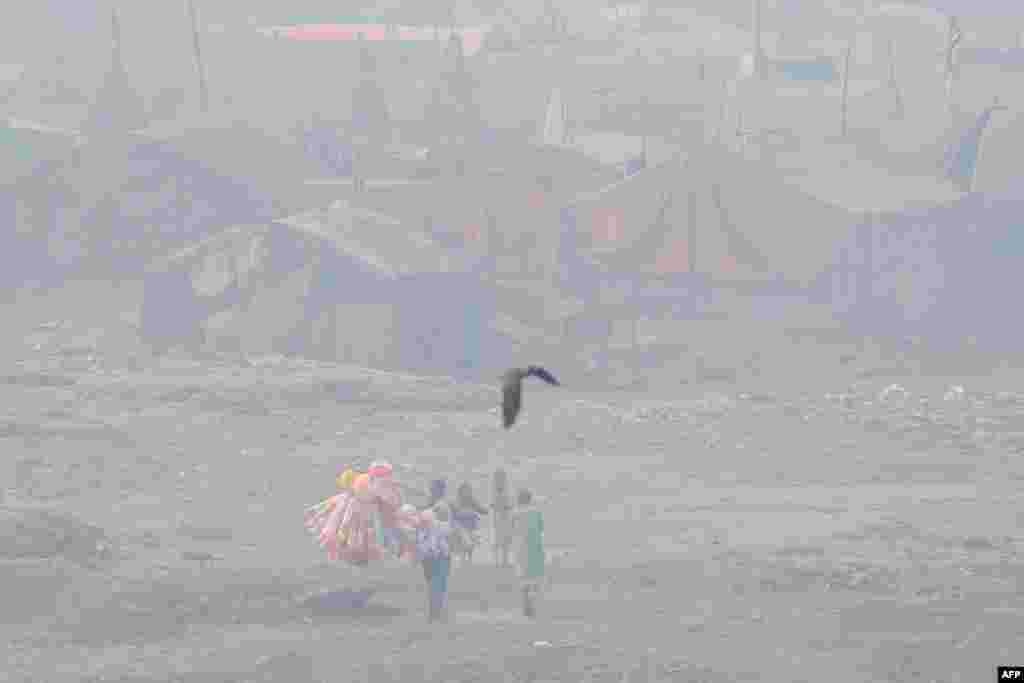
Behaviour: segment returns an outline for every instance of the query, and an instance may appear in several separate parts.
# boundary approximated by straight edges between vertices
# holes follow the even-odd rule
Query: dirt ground
[[[984,377],[881,376],[858,380],[846,370],[733,380],[638,392],[528,386],[523,419],[510,433],[499,429],[496,389],[281,358],[150,356],[38,321],[8,336],[3,373],[4,503],[0,510],[6,681],[327,681],[625,681],[985,681],[998,664],[1012,664],[1024,636],[1020,524],[1024,403],[1017,371]],[[393,462],[402,481],[420,491],[433,476],[470,480],[485,498],[490,474],[500,461],[518,485],[536,490],[547,516],[552,581],[536,623],[518,616],[514,575],[490,566],[489,553],[452,573],[452,622],[428,628],[419,570],[385,563],[363,570],[328,564],[302,526],[302,508],[332,493],[334,476],[346,465],[383,457]],[[324,616],[304,608],[302,600],[328,590],[368,586],[378,591],[365,611]],[[7,316],[11,330],[30,322]]]

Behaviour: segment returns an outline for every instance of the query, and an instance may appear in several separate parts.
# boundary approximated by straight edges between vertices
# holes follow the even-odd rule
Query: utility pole
[[[193,42],[193,49],[197,72],[200,100],[201,111],[205,114],[208,110],[208,90],[204,65],[202,57],[197,15],[194,0],[186,0],[186,6],[190,20]]]
[[[893,108],[890,115],[891,118],[902,119],[905,114],[905,109],[902,94],[899,87],[896,76],[895,40],[890,34],[886,40],[888,56],[888,86],[893,97]]]
[[[843,138],[847,137],[848,127],[848,106],[849,84],[849,74],[855,38],[851,38],[844,52],[841,100],[841,120],[840,133]]]
[[[111,10],[111,62],[109,71],[99,93],[91,117],[90,126],[94,125],[104,129],[114,130],[130,127],[138,122],[139,103],[132,98],[133,93],[129,87],[123,54],[121,25],[118,10],[115,5]]]
[[[125,71],[123,56],[120,23],[117,9],[113,7],[111,16],[112,40],[112,67],[119,77],[123,75]]]
[[[696,189],[691,189],[688,194],[688,203],[687,226],[688,234],[687,247],[688,270],[691,275],[696,275],[698,267],[698,228],[697,205],[698,196]],[[693,167],[691,164],[687,170],[692,174]]]
[[[760,79],[762,72],[762,62],[761,25],[762,14],[761,13],[761,0],[752,0],[752,5],[751,9],[752,13],[753,65],[753,78]]]
[[[1001,99],[997,96],[993,100],[990,106],[983,111],[976,124],[977,128],[977,150],[976,157],[967,182],[967,191],[972,192],[976,191],[977,176],[977,172],[983,160],[987,135],[992,116],[997,112],[1009,110],[1007,106],[1001,103]]]
[[[958,49],[963,38],[963,34],[960,28],[958,19],[954,16],[950,16],[948,20],[948,31],[947,42],[944,54],[945,85],[948,109],[951,115],[955,114],[954,91],[954,85],[958,75]]]

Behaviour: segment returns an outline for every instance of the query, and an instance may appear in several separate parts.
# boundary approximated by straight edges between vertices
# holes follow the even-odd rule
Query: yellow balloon
[[[347,490],[351,488],[354,482],[357,477],[357,473],[351,469],[347,469],[337,478],[336,482],[340,490]]]

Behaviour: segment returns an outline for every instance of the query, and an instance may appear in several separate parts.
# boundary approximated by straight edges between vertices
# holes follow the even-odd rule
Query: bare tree
[[[855,37],[851,37],[844,51],[842,80],[840,124],[840,135],[845,138],[848,132],[848,106],[849,84],[849,75],[854,47]]]
[[[902,119],[905,115],[905,108],[902,94],[897,81],[896,74],[895,41],[890,34],[886,39],[887,50],[888,72],[887,85],[893,97],[892,109],[890,114],[892,119]]]
[[[762,74],[762,55],[761,32],[761,0],[752,0],[751,8],[752,24],[752,37],[753,43],[752,47],[753,59],[753,78],[760,78]]]
[[[958,76],[958,50],[963,37],[957,17],[951,16],[949,20],[949,26],[944,56],[945,86],[946,90],[947,104],[951,113],[954,109],[953,91],[955,82]]]
[[[186,9],[188,13],[190,21],[193,43],[193,50],[198,81],[201,110],[205,113],[208,109],[208,88],[206,79],[205,68],[202,56],[197,13],[195,6],[194,0],[186,0]]]

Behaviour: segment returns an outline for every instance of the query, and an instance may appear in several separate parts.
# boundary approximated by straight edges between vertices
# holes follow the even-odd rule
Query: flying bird
[[[536,377],[553,386],[560,386],[559,381],[547,370],[539,366],[531,366],[524,368],[515,368],[507,371],[502,378],[502,401],[503,423],[505,429],[509,429],[514,423],[521,409],[522,401],[522,383],[525,378]]]

